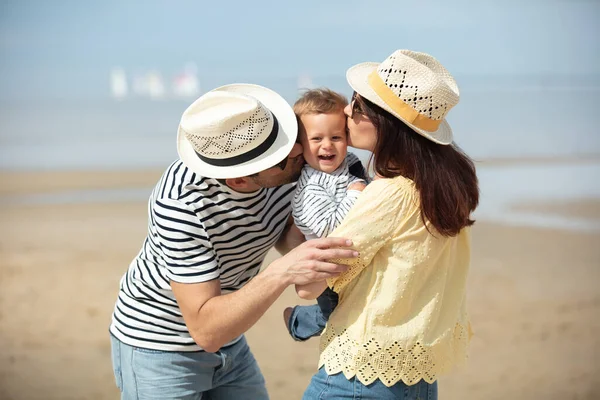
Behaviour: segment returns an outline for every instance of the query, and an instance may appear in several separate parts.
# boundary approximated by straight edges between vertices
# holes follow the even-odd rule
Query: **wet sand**
[[[570,201],[564,201],[552,203],[526,203],[515,205],[510,208],[516,211],[523,211],[541,213],[577,218],[586,218],[600,220],[600,201],[591,199],[580,199],[582,200]]]

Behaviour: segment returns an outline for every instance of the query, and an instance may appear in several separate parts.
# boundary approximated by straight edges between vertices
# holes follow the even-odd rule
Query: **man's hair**
[[[348,104],[348,100],[342,95],[327,88],[307,89],[296,102],[293,107],[295,113],[298,119],[303,115],[312,114],[320,114],[336,112],[343,110]]]

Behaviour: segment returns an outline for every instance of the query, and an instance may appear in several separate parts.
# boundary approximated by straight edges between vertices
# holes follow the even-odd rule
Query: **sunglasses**
[[[365,113],[362,107],[360,99],[360,95],[355,91],[354,91],[351,98],[351,118],[355,115],[364,115]]]

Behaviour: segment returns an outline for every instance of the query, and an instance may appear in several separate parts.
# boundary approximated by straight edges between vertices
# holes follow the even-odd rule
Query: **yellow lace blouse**
[[[465,301],[466,283],[470,260],[470,229],[465,227],[456,237],[443,237],[428,223],[430,233],[421,219],[418,194],[411,180],[401,177],[392,179],[379,179],[368,185],[341,224],[330,236],[351,238],[361,257],[353,261],[341,260],[350,266],[348,271],[336,278],[328,280],[328,285],[340,295],[339,304],[331,315],[326,328],[321,337],[319,367],[324,366],[329,375],[341,372],[348,378],[355,376],[366,386],[379,378],[388,387],[401,380],[410,386],[422,379],[432,384],[443,373],[465,360],[470,333]]]

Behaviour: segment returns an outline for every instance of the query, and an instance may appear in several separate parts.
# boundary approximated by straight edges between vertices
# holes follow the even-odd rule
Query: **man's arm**
[[[339,238],[323,238],[309,241],[301,245],[284,256],[276,260],[241,289],[233,293],[222,295],[220,291],[220,282],[216,280],[193,284],[188,284],[171,281],[171,286],[189,331],[198,345],[208,352],[214,352],[246,331],[257,322],[264,313],[290,284],[304,285],[337,276],[346,270],[346,266],[331,263],[324,260],[334,259],[353,258],[358,254],[347,247],[351,246],[352,242]]]
[[[287,253],[301,244],[305,242],[305,238],[301,231],[295,226],[292,215],[289,216],[286,226],[283,232],[274,247],[283,255],[287,254]]]

